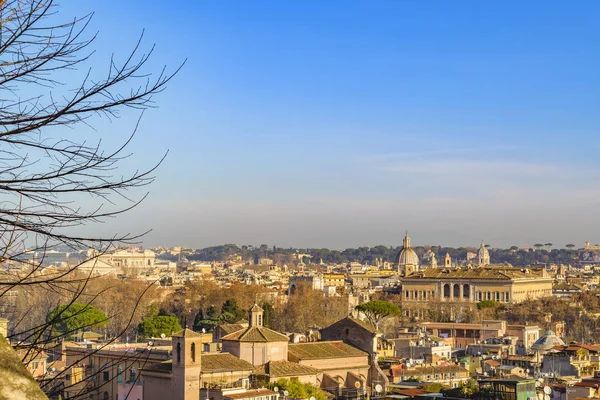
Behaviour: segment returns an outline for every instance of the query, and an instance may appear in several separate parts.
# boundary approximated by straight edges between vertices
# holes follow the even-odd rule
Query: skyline
[[[444,4],[381,2],[283,4],[265,1],[249,5],[230,2],[183,2],[171,9],[135,0],[124,4],[112,0],[82,4],[70,0],[61,4],[60,16],[70,17],[96,11],[90,30],[98,29],[98,73],[103,71],[105,55],[127,53],[144,27],[146,48],[157,43],[151,66],[160,67],[164,62],[172,68],[187,57],[187,65],[157,100],[158,108],[146,112],[130,150],[136,155],[123,166],[131,168],[157,161],[166,149],[170,150],[144,203],[132,211],[92,230],[110,233],[116,229],[137,232],[154,229],[144,240],[145,246],[185,244],[196,248],[228,243],[306,247],[348,248],[363,245],[401,245],[404,230],[410,230],[413,243],[476,246],[482,238],[496,248],[551,242],[558,246],[600,242],[596,228],[599,223],[600,190],[595,187],[600,174],[598,138],[600,89],[597,21],[600,5],[590,1],[564,7],[557,2],[478,4],[463,2]],[[135,123],[136,113],[126,112],[117,122],[96,121],[95,128],[109,139],[121,139]]]

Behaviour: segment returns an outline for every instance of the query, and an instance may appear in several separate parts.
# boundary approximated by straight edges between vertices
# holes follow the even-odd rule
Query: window
[[[176,347],[177,357],[177,363],[180,363],[181,361],[181,344],[179,343],[177,343],[177,349]]]
[[[191,346],[191,358],[192,362],[195,362],[196,354],[195,356],[196,350],[196,348],[195,343],[192,343]]]
[[[445,284],[443,287],[443,294],[444,298],[449,298],[450,296],[450,286],[449,284]]]
[[[110,379],[109,376],[109,372],[105,371],[104,373],[103,371],[103,381],[106,382]]]

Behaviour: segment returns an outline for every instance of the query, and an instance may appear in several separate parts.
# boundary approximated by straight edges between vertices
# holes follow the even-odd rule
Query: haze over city
[[[110,1],[94,2],[93,29],[99,29],[98,57],[131,49],[140,30],[147,28],[145,43],[157,43],[153,63],[166,61],[170,66],[187,57],[187,63],[156,108],[146,112],[131,148],[135,155],[128,167],[149,166],[170,149],[144,204],[113,222],[89,228],[102,232],[154,230],[144,238],[144,245],[177,244],[199,247],[225,243],[272,244],[280,246],[342,248],[363,245],[397,245],[408,228],[415,244],[477,245],[482,238],[493,246],[528,246],[549,241],[560,247],[568,243],[598,242],[600,193],[598,189],[599,65],[597,18],[600,5],[592,1],[568,5],[555,2],[441,3],[432,8],[427,2],[252,2],[183,2],[169,8],[159,3]],[[61,14],[82,15],[89,10],[89,3],[64,3]],[[122,137],[132,130],[131,117],[113,122],[110,129]],[[96,129],[104,131],[108,123],[100,120]]]

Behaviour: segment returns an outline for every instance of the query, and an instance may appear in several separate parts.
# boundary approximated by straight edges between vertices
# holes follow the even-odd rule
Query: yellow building
[[[505,303],[518,303],[523,301],[536,299],[552,295],[552,284],[553,280],[544,269],[524,269],[504,267],[490,267],[488,268],[462,269],[429,269],[414,273],[402,279],[402,300],[408,302],[427,302],[431,301],[452,302],[477,302],[485,300],[490,300]]]
[[[345,286],[345,275],[343,274],[323,274],[323,286],[326,287],[330,286],[337,287],[341,287]]]

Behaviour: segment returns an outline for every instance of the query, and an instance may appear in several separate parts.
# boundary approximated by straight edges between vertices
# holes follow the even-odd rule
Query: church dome
[[[403,248],[400,252],[398,256],[398,264],[401,265],[415,265],[413,266],[419,265],[419,258],[417,254],[410,246],[410,239],[407,232],[403,242]]]
[[[557,345],[565,345],[564,341],[553,332],[550,330],[545,332],[545,334],[538,339],[531,347],[533,350],[540,351],[546,351]]]
[[[415,251],[411,248],[403,248],[399,255],[399,259],[398,264],[403,265],[417,265],[419,264],[419,260],[418,256]]]
[[[489,251],[485,246],[483,242],[482,243],[477,253],[478,257],[481,258],[489,258]]]

